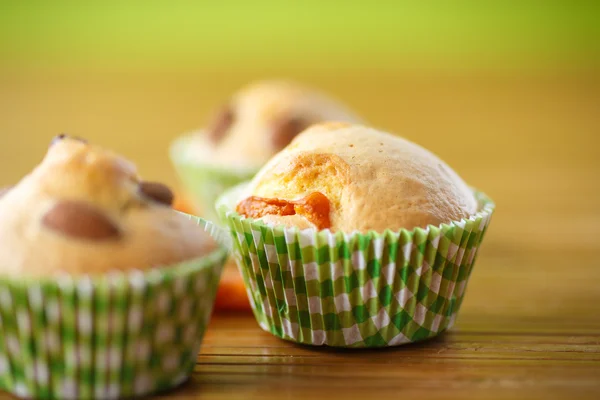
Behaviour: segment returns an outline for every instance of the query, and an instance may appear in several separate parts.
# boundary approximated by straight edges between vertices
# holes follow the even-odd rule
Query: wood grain
[[[436,152],[473,185],[489,193],[498,206],[474,270],[457,324],[449,333],[425,343],[374,351],[343,351],[299,346],[280,340],[261,330],[251,315],[215,315],[207,332],[192,380],[165,396],[182,399],[381,398],[542,399],[557,398],[600,399],[600,158],[600,73],[559,71],[554,74],[439,74],[368,71],[334,74],[327,71],[288,71],[290,76],[308,81],[343,98],[375,125],[398,132]],[[203,123],[210,110],[238,86],[257,75],[239,71],[130,74],[111,71],[51,71],[39,70],[5,71],[0,76],[0,160],[0,186],[13,183],[40,159],[49,138],[63,129],[113,148],[133,158],[146,178],[176,183],[166,155],[167,145],[176,136]]]

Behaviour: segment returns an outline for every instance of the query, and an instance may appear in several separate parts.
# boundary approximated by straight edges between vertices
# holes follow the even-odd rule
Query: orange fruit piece
[[[195,214],[195,211],[193,206],[189,200],[184,196],[180,194],[176,194],[175,197],[173,204],[173,208],[178,211],[183,212],[189,214]]]
[[[233,261],[229,259],[223,270],[216,297],[215,304],[215,312],[231,312],[250,311],[251,309],[243,279],[237,267]]]

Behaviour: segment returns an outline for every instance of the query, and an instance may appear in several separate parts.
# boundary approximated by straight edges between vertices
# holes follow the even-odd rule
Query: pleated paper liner
[[[243,189],[243,185],[225,194],[218,202],[220,212],[231,231],[234,255],[244,278],[256,319],[263,329],[283,339],[303,344],[359,348],[394,346],[418,341],[434,337],[453,325],[460,308],[471,271],[494,208],[493,202],[482,193],[474,191],[479,203],[479,211],[470,218],[424,229],[360,233],[347,233],[268,226],[261,222],[240,216],[232,210],[233,204]]]
[[[189,148],[192,135],[181,137],[175,140],[172,145],[170,151],[171,158],[184,189],[196,207],[199,207],[203,217],[210,221],[219,223],[219,219],[215,210],[214,205],[217,199],[222,193],[228,189],[252,178],[258,170],[256,169],[250,169],[228,168],[204,163],[200,160],[191,157]]]
[[[188,378],[194,367],[202,339],[210,317],[222,266],[227,255],[225,248],[219,248],[209,255],[175,265],[143,271],[112,272],[96,277],[64,275],[58,278],[32,279],[0,277],[0,388],[21,397],[47,399],[110,399],[141,396],[177,386]]]

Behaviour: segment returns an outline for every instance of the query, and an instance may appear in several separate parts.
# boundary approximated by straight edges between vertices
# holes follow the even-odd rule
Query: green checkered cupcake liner
[[[193,135],[181,137],[175,140],[172,145],[170,151],[171,160],[182,184],[186,192],[195,206],[199,207],[206,219],[218,223],[219,219],[214,208],[215,203],[217,199],[222,193],[228,189],[252,178],[259,169],[250,169],[228,168],[204,163],[196,158],[190,152],[190,141],[193,140]]]
[[[218,208],[231,233],[233,253],[243,276],[255,317],[262,328],[280,338],[302,344],[357,348],[394,346],[423,340],[434,337],[452,326],[462,303],[466,287],[478,250],[490,221],[494,206],[493,202],[481,192],[473,191],[479,203],[479,211],[470,218],[424,229],[360,233],[348,233],[268,226],[259,221],[243,217],[233,211],[233,199],[239,198],[243,185],[224,194],[218,201]]]
[[[45,399],[111,399],[140,396],[174,387],[186,380],[193,370],[201,342],[210,317],[223,263],[227,254],[223,247],[206,256],[170,266],[156,268],[146,271],[111,272],[101,276],[71,276],[66,274],[56,278],[28,279],[0,277],[0,388],[21,397]],[[213,227],[208,224],[205,229],[213,234]]]

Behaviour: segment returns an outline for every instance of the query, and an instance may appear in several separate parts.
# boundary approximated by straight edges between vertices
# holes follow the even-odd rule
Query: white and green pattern
[[[376,347],[393,346],[430,338],[451,327],[460,308],[468,279],[480,245],[494,209],[493,202],[481,193],[475,192],[480,205],[480,212],[468,219],[425,229],[345,234],[341,232],[307,230],[301,231],[296,228],[272,227],[237,214],[227,204],[242,189],[236,188],[219,199],[219,208],[232,233],[234,254],[244,278],[254,313],[261,327],[281,338],[304,344],[343,347]]]
[[[112,272],[100,277],[74,277],[66,275],[56,279],[26,279],[0,278],[0,388],[22,397],[48,399],[118,398],[139,396],[173,387],[183,382],[193,370],[201,341],[210,317],[222,266],[227,254],[224,249],[220,248],[207,256],[176,265],[144,271]]]
[[[217,199],[223,192],[232,187],[252,178],[258,169],[238,169],[221,167],[204,163],[194,157],[190,153],[190,144],[191,136],[185,136],[176,140],[172,145],[170,155],[174,166],[187,194],[189,194],[195,205],[200,207],[204,217],[210,221],[219,222],[218,217],[214,209],[214,205]]]

